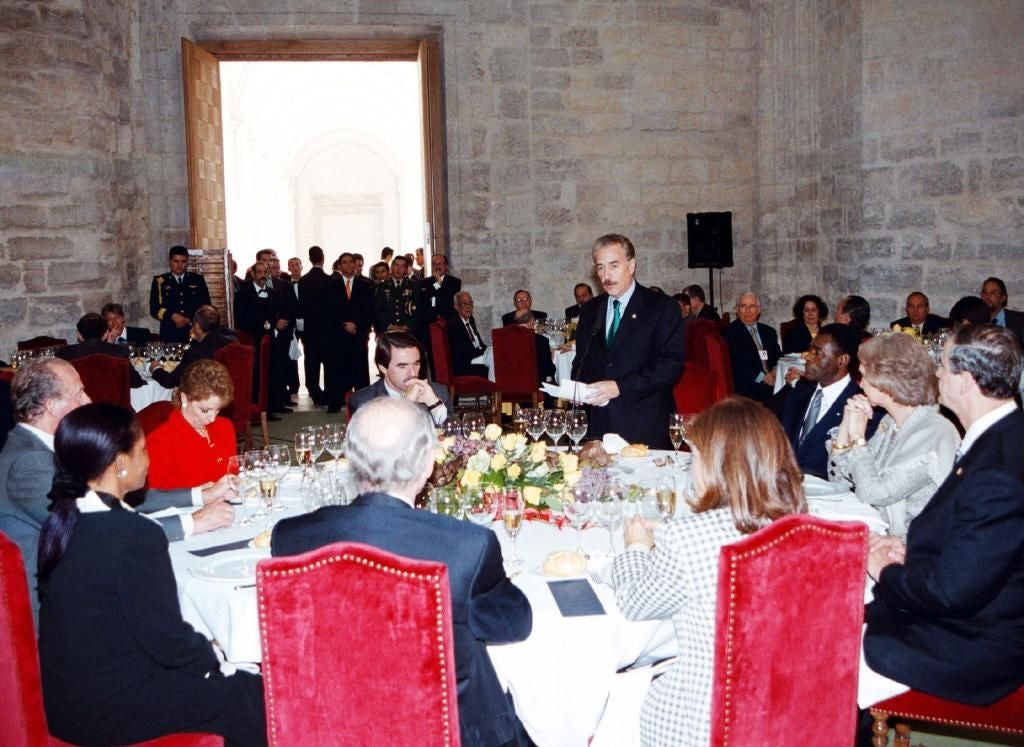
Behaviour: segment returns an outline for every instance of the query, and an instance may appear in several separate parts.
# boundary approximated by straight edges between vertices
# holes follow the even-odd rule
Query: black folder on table
[[[549,588],[563,617],[601,615],[606,614],[604,608],[589,582],[584,579],[569,579],[548,582]]]

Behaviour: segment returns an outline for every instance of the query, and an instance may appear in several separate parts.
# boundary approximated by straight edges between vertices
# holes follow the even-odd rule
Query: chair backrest
[[[359,543],[337,543],[297,556],[261,560],[257,568],[257,594],[262,637],[262,661],[270,745],[386,745],[397,747],[460,745],[450,595],[447,568],[443,563],[408,559]],[[372,695],[366,688],[373,682]]]
[[[705,343],[705,338],[710,335],[718,333],[719,328],[717,323],[711,320],[703,319],[695,319],[686,324],[685,328],[684,341],[685,358],[686,364],[695,363],[702,365],[708,365],[708,356]]]
[[[112,404],[127,408],[131,407],[130,387],[131,361],[127,358],[121,358],[103,354],[93,354],[81,358],[69,361],[79,374],[86,392],[92,401]]]
[[[730,395],[734,392],[730,353],[728,348],[728,344],[721,335],[713,334],[705,337],[705,348],[707,353],[708,365],[719,377],[718,386],[719,390],[716,396],[716,400]]]
[[[447,333],[447,323],[442,317],[430,323],[429,330],[434,375],[436,382],[445,386],[450,386],[454,377],[451,351]]]
[[[780,342],[784,341],[789,331],[798,325],[802,323],[802,321],[797,319],[791,319],[780,324],[779,331],[779,338]]]
[[[67,340],[64,338],[59,338],[44,335],[16,342],[17,350],[34,350],[51,347],[58,347],[67,345]]]
[[[249,333],[239,329],[235,329],[234,331],[236,338],[241,344],[248,345],[255,348],[255,342],[253,336]]]
[[[214,351],[214,360],[224,365],[228,370],[234,386],[234,395],[232,401],[223,414],[231,420],[237,433],[242,434],[248,431],[251,414],[254,346],[237,343],[232,343]]]
[[[144,433],[147,437],[170,417],[171,413],[176,409],[176,405],[172,401],[162,400],[151,403],[137,413],[137,417]]]
[[[673,388],[673,394],[677,412],[681,414],[698,414],[708,408],[720,399],[719,392],[720,377],[716,373],[706,366],[687,362],[679,379]]]
[[[831,522],[807,515],[788,516],[722,549],[719,562],[714,675],[711,716],[711,745],[785,744],[792,741],[794,727],[811,728],[820,744],[848,744],[855,731],[856,702],[868,533],[866,526],[858,522]]]
[[[537,350],[534,338],[537,333],[524,327],[510,326],[492,330],[492,343],[496,384],[503,394],[503,399],[509,399],[512,394],[532,394],[538,390],[538,371]]]

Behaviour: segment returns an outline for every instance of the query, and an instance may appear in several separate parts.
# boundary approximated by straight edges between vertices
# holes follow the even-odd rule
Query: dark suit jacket
[[[602,293],[582,308],[577,330],[577,351],[572,370],[572,378],[585,383],[607,380],[616,380],[621,395],[602,407],[590,407],[588,438],[599,438],[609,432],[616,432],[630,442],[644,443],[654,448],[671,448],[668,436],[668,416],[675,408],[672,390],[682,372],[684,360],[683,327],[677,304],[673,299],[636,284],[632,297],[622,313],[620,325],[610,347],[606,343],[605,321],[609,298],[608,293]]]
[[[1024,414],[1018,409],[986,430],[962,458],[909,528],[905,562],[884,568],[874,588],[874,600],[866,609],[865,655],[870,668],[917,689],[937,696],[976,705],[988,705],[1024,685],[1024,627],[1021,623],[1024,606],[1024,462],[1021,458],[1021,445],[1024,441]]]
[[[129,351],[127,347],[111,343],[94,340],[89,340],[62,347],[56,351],[55,356],[68,361],[78,360],[91,355],[106,355],[118,358],[129,359]],[[130,387],[135,388],[143,387],[145,383],[138,372],[130,365]]]
[[[697,315],[697,318],[701,319],[705,319],[716,322],[720,322],[721,318],[717,311],[709,305],[705,304]]]
[[[1017,335],[1018,339],[1024,342],[1024,312],[1016,311],[1008,309],[1004,309],[1005,314],[1006,328],[1011,330]]]
[[[515,323],[514,319],[516,311],[514,309],[513,311],[503,314],[501,318],[502,322],[502,326],[509,326]],[[547,320],[548,316],[546,312],[540,311],[533,309],[531,311],[535,320],[539,323]]]
[[[349,406],[353,413],[360,407],[370,401],[377,398],[389,396],[385,384],[384,379],[381,378],[372,384],[354,393],[349,402]],[[451,405],[447,389],[443,386],[435,382],[428,382],[431,388],[438,397],[444,402],[444,406],[450,414],[454,412]]]
[[[771,386],[755,381],[763,371],[757,347],[746,325],[736,319],[725,329],[723,334],[728,344],[731,362],[735,393],[762,402],[769,398],[773,391]],[[767,370],[772,371],[781,355],[776,332],[772,327],[759,323],[757,327],[762,346],[768,355]]]
[[[423,317],[427,323],[440,317],[445,318],[454,315],[454,296],[461,291],[462,285],[461,279],[446,273],[439,288],[435,288],[435,279],[431,276],[420,281],[420,293],[424,311]]]
[[[374,288],[370,285],[359,281],[357,275],[353,278],[350,298],[346,295],[343,275],[338,274],[331,277],[323,293],[325,314],[327,319],[324,338],[326,346],[325,357],[329,370],[327,382],[330,406],[339,406],[342,392],[367,386],[369,382],[369,373],[367,367],[367,346],[373,318]],[[344,325],[347,321],[355,324],[357,331],[353,334],[345,331]]]
[[[149,329],[138,327],[129,326],[125,325],[124,332],[128,345],[143,345],[150,341],[151,333]]]
[[[564,317],[567,322],[575,318],[579,318],[581,307],[578,303],[573,305],[565,308],[564,313]]]
[[[784,354],[789,353],[802,353],[809,349],[812,338],[810,331],[805,324],[801,322],[796,324],[786,332],[783,338],[782,349]]]
[[[922,327],[922,334],[928,334],[949,328],[953,325],[950,319],[929,313]],[[890,323],[890,328],[897,323],[901,327],[911,327],[912,323],[909,318],[905,316]]]
[[[339,540],[365,543],[406,557],[444,562],[448,569],[451,594],[461,739],[464,745],[496,746],[514,740],[519,727],[515,713],[503,694],[486,649],[486,643],[504,643],[525,640],[532,628],[532,613],[528,600],[504,573],[499,545],[492,531],[440,515],[416,510],[397,498],[380,492],[360,495],[350,506],[321,508],[309,515],[281,520],[274,528],[271,547],[274,556],[299,554]]]
[[[480,371],[474,367],[482,364],[471,364],[472,359],[482,355],[487,347],[483,342],[475,321],[475,318],[471,316],[469,322],[483,347],[475,347],[466,329],[462,318],[457,314],[449,319],[446,327],[452,356],[453,373],[458,376],[469,375],[479,375]]]
[[[234,299],[236,328],[252,336],[258,350],[259,342],[264,335],[271,333],[279,318],[288,318],[286,309],[280,295],[268,285],[266,289],[266,296],[261,298],[253,282],[247,280],[239,290]]]
[[[164,387],[171,388],[177,387],[183,373],[192,362],[204,359],[214,360],[214,351],[238,341],[234,334],[222,329],[211,331],[200,341],[194,339],[173,371],[167,371],[161,368],[155,369],[152,373],[153,378]]]
[[[328,321],[326,305],[326,291],[332,277],[326,273],[322,267],[313,266],[299,281],[298,317],[302,318],[304,328],[303,335],[305,339],[315,338],[314,343],[319,342],[320,338],[325,334],[328,327]]]

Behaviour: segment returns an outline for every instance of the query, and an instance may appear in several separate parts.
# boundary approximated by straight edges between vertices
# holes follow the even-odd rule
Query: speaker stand
[[[713,276],[714,268],[708,266],[709,278],[709,291],[708,302],[712,308],[716,308],[715,301],[714,278]]]

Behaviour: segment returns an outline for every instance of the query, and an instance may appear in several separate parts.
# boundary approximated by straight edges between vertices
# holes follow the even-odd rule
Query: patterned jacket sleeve
[[[675,523],[655,529],[656,544],[652,551],[628,550],[615,559],[613,567],[613,578],[615,585],[617,603],[625,618],[635,620],[658,619],[668,618],[682,607],[690,593],[690,580],[685,561],[686,556],[683,544],[683,533]]]

